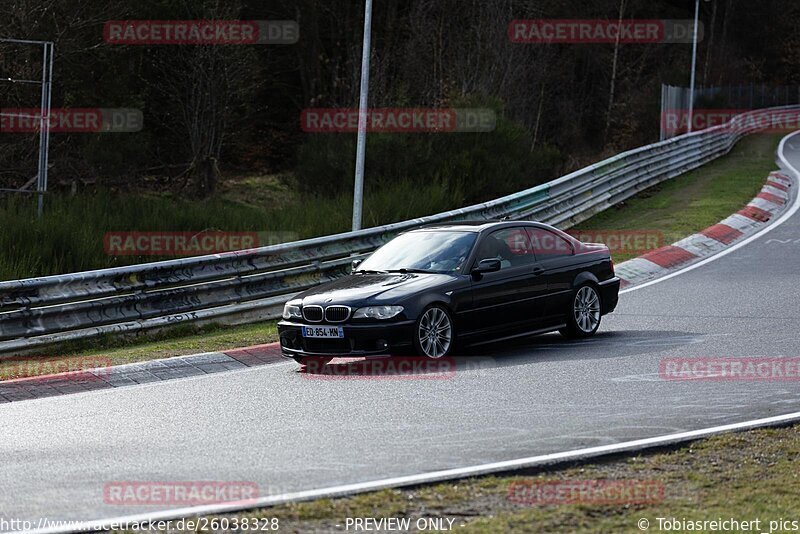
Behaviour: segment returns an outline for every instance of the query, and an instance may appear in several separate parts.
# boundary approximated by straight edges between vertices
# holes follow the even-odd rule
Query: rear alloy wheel
[[[598,330],[601,320],[601,304],[599,294],[593,285],[587,284],[580,287],[575,294],[571,306],[567,321],[567,327],[558,331],[564,336],[570,338],[582,338],[591,336]]]
[[[416,324],[414,339],[414,344],[418,354],[429,358],[438,359],[449,355],[453,346],[454,334],[453,322],[447,310],[440,306],[434,305],[426,309],[422,314]]]

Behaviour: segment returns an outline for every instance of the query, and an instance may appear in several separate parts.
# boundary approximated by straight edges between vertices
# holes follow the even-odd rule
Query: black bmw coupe
[[[431,359],[452,355],[458,345],[472,345],[558,330],[567,337],[587,337],[597,332],[602,315],[612,312],[617,305],[620,280],[616,277],[609,251],[605,245],[583,243],[550,226],[533,222],[479,222],[432,226],[403,233],[379,248],[361,263],[354,262],[352,274],[302,292],[286,304],[278,326],[282,353],[302,364],[325,363],[336,357],[414,353]]]

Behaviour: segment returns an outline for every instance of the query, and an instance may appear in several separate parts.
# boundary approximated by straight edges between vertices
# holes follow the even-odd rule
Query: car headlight
[[[394,317],[403,312],[404,308],[401,306],[371,306],[369,307],[359,308],[353,315],[353,319],[389,319]]]
[[[290,301],[285,304],[282,315],[283,319],[289,320],[295,318],[302,318],[301,305],[300,301]]]

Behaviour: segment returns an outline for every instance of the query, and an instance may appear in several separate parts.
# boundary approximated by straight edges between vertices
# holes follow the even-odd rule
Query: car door
[[[546,284],[545,312],[543,318],[546,323],[562,323],[569,308],[573,291],[572,284],[577,274],[576,270],[575,253],[572,243],[555,233],[545,228],[531,226],[527,229],[536,260],[536,266],[540,274],[541,282]]]
[[[502,267],[499,271],[481,274],[472,278],[472,305],[467,317],[467,329],[475,333],[502,333],[527,330],[534,328],[544,315],[543,300],[547,290],[546,284],[534,273],[535,259],[528,234],[523,227],[508,227],[480,237],[473,267],[485,259],[500,259]]]

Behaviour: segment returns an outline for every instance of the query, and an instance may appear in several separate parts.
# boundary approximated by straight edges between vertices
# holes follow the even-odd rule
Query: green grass
[[[116,194],[107,191],[71,197],[53,194],[47,196],[45,215],[40,221],[35,216],[35,205],[29,198],[15,197],[4,198],[0,206],[0,281],[163,260],[163,256],[110,256],[104,249],[105,232],[157,231],[198,233],[204,231],[249,232],[273,232],[288,239],[299,239],[349,231],[352,221],[352,194],[348,191],[329,197],[312,196],[300,198],[290,193],[277,180],[260,177],[242,180],[240,184],[224,184],[219,195],[207,201],[180,200],[167,195]],[[415,187],[400,183],[375,190],[369,189],[365,196],[364,226],[375,226],[444,211],[462,205],[461,191],[433,183]]]
[[[280,506],[225,516],[279,518],[281,530],[289,532],[341,532],[346,518],[408,517],[415,521],[421,517],[455,518],[454,531],[468,533],[539,532],[641,532],[636,523],[643,518],[650,522],[649,531],[659,532],[657,518],[684,518],[692,520],[731,518],[742,520],[761,519],[761,531],[769,532],[769,521],[783,518],[796,520],[800,480],[795,460],[800,453],[800,427],[795,426],[721,435],[670,450],[512,476],[488,476],[408,489],[386,490],[337,499],[326,499]],[[534,502],[512,502],[508,497],[510,484],[526,482],[588,481],[593,480],[646,481],[663,488],[663,497],[650,504],[624,503],[622,499],[614,504],[542,504]]]
[[[775,169],[775,152],[782,135],[759,135],[749,136],[741,140],[729,154],[691,172],[651,188],[612,208],[603,212],[580,224],[576,229],[593,231],[602,230],[655,230],[663,233],[663,244],[667,245],[715,224],[745,206],[759,191],[765,182],[769,173]],[[614,260],[618,262],[629,259],[640,254],[614,253]]]

